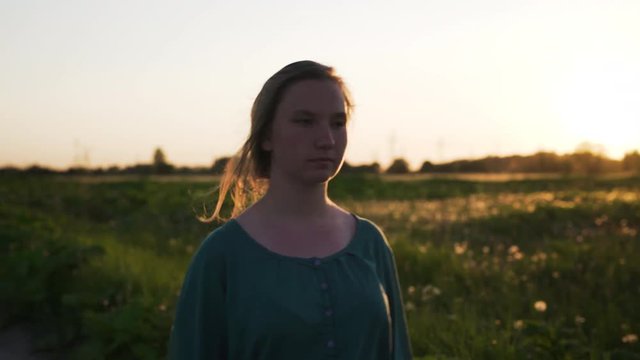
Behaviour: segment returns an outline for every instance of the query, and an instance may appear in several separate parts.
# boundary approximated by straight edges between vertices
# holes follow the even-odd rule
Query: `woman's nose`
[[[323,148],[329,148],[335,146],[335,138],[332,130],[329,124],[323,124],[318,126],[316,138],[316,146]]]

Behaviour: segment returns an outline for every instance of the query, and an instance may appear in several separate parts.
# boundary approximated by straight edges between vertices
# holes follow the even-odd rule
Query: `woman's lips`
[[[323,166],[332,166],[333,162],[334,163],[333,159],[329,158],[316,158],[314,159],[310,159],[309,162],[311,162],[311,163]]]

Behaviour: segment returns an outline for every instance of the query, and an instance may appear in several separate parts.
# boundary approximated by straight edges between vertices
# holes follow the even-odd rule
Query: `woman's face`
[[[285,91],[276,109],[271,129],[265,140],[261,145],[264,150],[271,152],[271,179],[283,177],[307,184],[324,183],[336,175],[342,165],[347,141],[345,101],[341,89],[333,80],[302,80],[290,85]]]

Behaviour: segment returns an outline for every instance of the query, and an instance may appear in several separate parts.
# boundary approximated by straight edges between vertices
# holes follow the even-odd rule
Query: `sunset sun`
[[[610,156],[617,157],[623,156],[624,152],[640,147],[640,89],[640,73],[624,66],[602,68],[601,66],[593,66],[577,69],[567,80],[565,84],[556,90],[556,107],[561,126],[569,141],[576,142],[586,141],[603,145]]]

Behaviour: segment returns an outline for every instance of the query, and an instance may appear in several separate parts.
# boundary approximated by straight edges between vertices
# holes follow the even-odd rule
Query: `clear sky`
[[[309,1],[305,0],[245,1],[177,1],[1,0],[0,5],[0,166],[38,164],[61,168],[76,164],[99,166],[150,161],[154,148],[161,146],[172,164],[210,165],[214,158],[234,153],[248,134],[250,104],[266,79],[287,63],[308,58],[334,66],[351,87],[356,103],[346,160],[354,163],[378,161],[385,165],[394,157],[404,156],[416,168],[426,159],[435,162],[488,155],[527,154],[540,150],[572,152],[583,140],[603,145],[610,157],[621,158],[626,151],[640,148],[640,1],[485,0],[451,1]]]

